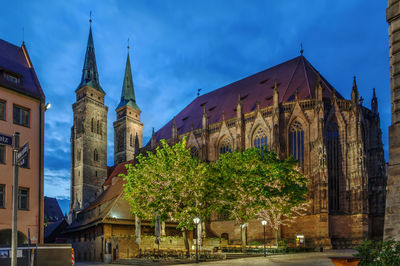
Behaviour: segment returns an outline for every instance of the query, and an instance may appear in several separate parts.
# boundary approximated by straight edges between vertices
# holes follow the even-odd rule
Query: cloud
[[[44,172],[44,192],[46,196],[53,197],[60,199],[69,199],[70,197],[70,188],[69,171],[65,169],[55,170],[51,170],[45,167]]]

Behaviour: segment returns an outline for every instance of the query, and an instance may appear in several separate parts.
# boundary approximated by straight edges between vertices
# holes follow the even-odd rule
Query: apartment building
[[[43,191],[44,129],[45,96],[43,92],[24,43],[20,47],[0,39],[0,135],[11,136],[16,132],[20,132],[20,146],[29,143],[28,156],[19,169],[18,212],[18,225],[19,245],[28,242],[28,235],[32,243],[43,243],[43,231],[44,203]],[[12,146],[0,143],[0,245],[11,245],[13,171]]]

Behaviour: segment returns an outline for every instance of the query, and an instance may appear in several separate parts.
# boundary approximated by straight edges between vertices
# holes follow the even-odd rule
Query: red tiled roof
[[[103,186],[107,186],[111,184],[112,182],[112,178],[117,176],[120,174],[127,174],[127,171],[125,165],[128,164],[134,164],[135,162],[135,160],[132,160],[121,163],[120,163],[112,167],[108,167],[110,171],[112,169],[111,173],[108,176],[106,180],[103,185]]]
[[[279,103],[294,101],[296,89],[298,92],[298,100],[310,99],[316,96],[314,90],[317,79],[317,70],[308,62],[304,56],[300,56],[263,71],[230,84],[198,97],[187,106],[175,117],[178,134],[182,134],[191,130],[192,124],[194,129],[200,128],[202,119],[203,107],[205,104],[209,122],[211,124],[221,121],[223,112],[226,120],[236,116],[236,111],[239,93],[242,100],[243,113],[247,113],[256,109],[258,101],[260,104],[260,109],[273,104],[273,88],[276,79],[279,92]],[[161,139],[168,139],[172,137],[172,130],[173,118],[156,133],[157,142]],[[332,96],[334,89],[321,75],[321,82],[324,99]],[[344,98],[337,92],[335,92],[338,98]]]
[[[4,76],[0,74],[0,85],[14,90],[30,96],[44,101],[45,97],[33,67],[27,51],[25,45],[19,47],[0,39],[0,71],[6,71],[12,74],[16,74],[20,79],[20,83],[16,84],[10,81],[6,80]]]

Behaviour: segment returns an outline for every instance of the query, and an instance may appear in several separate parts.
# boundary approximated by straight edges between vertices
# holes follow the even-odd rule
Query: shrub
[[[400,265],[400,241],[391,240],[387,241],[375,241],[367,240],[362,242],[360,246],[356,247],[358,253],[353,255],[361,257],[360,265]]]

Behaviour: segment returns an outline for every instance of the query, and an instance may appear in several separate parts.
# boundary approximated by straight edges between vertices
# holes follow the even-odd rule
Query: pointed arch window
[[[229,152],[232,152],[231,145],[232,147],[230,140],[228,138],[224,138],[221,142],[219,150],[221,155],[222,154]]]
[[[94,118],[92,118],[91,121],[91,132],[94,132]]]
[[[133,136],[134,135],[130,134],[130,146],[133,147],[134,145],[133,140]]]
[[[101,121],[97,120],[97,124],[96,128],[97,130],[97,134],[101,134],[101,131],[100,128],[101,130],[100,126],[100,122]]]
[[[338,211],[340,209],[339,200],[340,194],[340,190],[339,183],[340,185],[341,165],[341,147],[340,143],[338,126],[335,121],[329,121],[326,126],[326,136],[325,136],[327,151],[328,180],[329,200],[329,208],[330,212]]]
[[[199,152],[197,148],[198,147],[193,146],[190,150],[192,158],[193,157],[198,157],[199,156]]]
[[[262,127],[259,127],[255,132],[253,139],[253,141],[254,147],[262,149],[266,149],[268,144],[268,140],[266,132]]]
[[[302,126],[300,122],[296,121],[290,126],[289,133],[289,154],[294,156],[299,162],[299,164],[303,169],[304,163],[304,131]]]
[[[94,161],[99,161],[99,155],[97,149],[95,149],[94,152]]]
[[[117,152],[125,151],[124,150],[125,142],[125,138],[124,129],[123,129],[118,132],[117,143]]]

